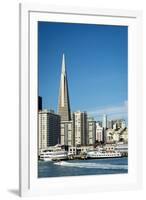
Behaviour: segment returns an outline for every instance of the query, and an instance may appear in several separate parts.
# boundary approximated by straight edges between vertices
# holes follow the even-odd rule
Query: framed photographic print
[[[80,193],[115,190],[121,190],[136,189],[141,187],[142,179],[141,161],[142,139],[142,131],[141,127],[142,115],[142,87],[141,38],[141,11],[103,10],[83,8],[73,8],[42,5],[20,4],[19,8],[20,12],[20,106],[20,196],[45,195],[62,194]]]

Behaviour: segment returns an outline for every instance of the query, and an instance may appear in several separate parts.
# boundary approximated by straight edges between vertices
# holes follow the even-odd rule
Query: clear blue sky
[[[128,28],[123,26],[90,25],[60,23],[38,22],[38,57],[39,67],[38,65],[39,73],[39,94],[43,99],[43,108],[51,108],[57,111],[60,79],[62,56],[65,52],[69,90],[71,109],[73,111],[81,110],[82,111],[86,111],[97,118],[101,115],[106,112],[111,118],[115,116],[121,118],[127,118],[127,113],[128,67],[128,46]]]

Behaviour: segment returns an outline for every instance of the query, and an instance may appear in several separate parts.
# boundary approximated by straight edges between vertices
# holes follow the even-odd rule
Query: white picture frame
[[[19,8],[20,18],[19,28],[20,42],[19,55],[20,77],[20,91],[19,95],[20,97],[20,126],[19,124],[20,135],[19,142],[20,146],[19,151],[20,151],[19,174],[20,179],[19,184],[19,190],[20,196],[54,195],[57,193],[60,195],[66,193],[66,194],[104,191],[131,190],[142,188],[142,105],[142,30],[142,15],[140,11],[112,10],[101,10],[97,8],[80,8],[66,7],[38,4],[20,4]],[[67,22],[86,23],[93,24],[124,25],[128,26],[128,111],[129,115],[128,128],[129,147],[128,166],[128,174],[108,175],[92,176],[49,178],[45,178],[38,179],[37,176],[37,95],[37,23],[38,20],[48,21]]]

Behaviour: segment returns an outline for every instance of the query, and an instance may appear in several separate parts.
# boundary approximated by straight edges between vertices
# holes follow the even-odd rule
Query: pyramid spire
[[[63,52],[62,63],[62,74],[65,74],[66,72],[65,59],[65,54]]]
[[[60,89],[59,94],[58,109],[58,113],[61,117],[61,121],[67,121],[71,120],[70,103],[69,98],[68,83],[66,71],[65,59],[65,55],[63,53],[62,62],[62,68],[61,72]]]

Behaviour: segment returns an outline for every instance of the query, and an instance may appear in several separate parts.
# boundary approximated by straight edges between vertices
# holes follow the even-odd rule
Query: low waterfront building
[[[115,151],[119,151],[117,152],[128,154],[128,144],[120,143],[119,143],[115,146]]]
[[[115,146],[117,145],[113,144],[106,144],[105,146],[104,144],[103,151],[110,152],[114,152],[115,150]]]
[[[77,155],[77,147],[72,146],[68,148],[68,153],[72,155]]]
[[[81,146],[79,147],[70,147],[68,148],[68,152],[71,156],[71,154],[74,155],[78,155],[83,154],[88,152],[86,151],[92,150],[95,148],[92,146]]]

